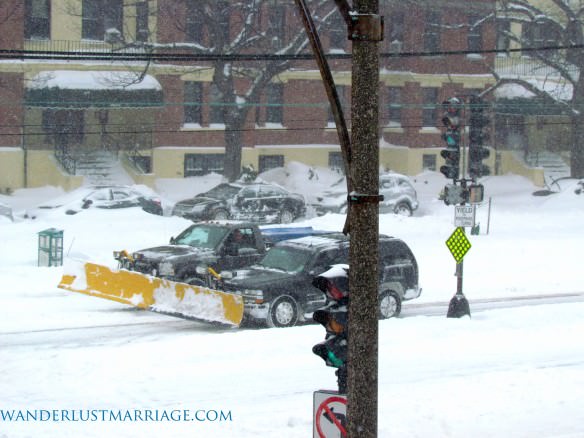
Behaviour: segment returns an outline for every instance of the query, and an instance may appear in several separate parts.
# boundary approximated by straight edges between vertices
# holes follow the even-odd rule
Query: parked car
[[[112,186],[84,186],[74,190],[64,195],[38,205],[36,208],[26,212],[25,217],[34,218],[48,211],[57,211],[62,210],[66,214],[76,214],[85,209],[91,208],[114,209],[136,207],[140,207],[145,211],[152,214],[161,215],[163,214],[161,199],[153,192],[146,187],[136,186],[132,187],[126,186],[110,185]]]
[[[249,321],[256,321],[271,327],[284,327],[296,325],[300,321],[310,319],[313,312],[327,305],[325,295],[312,285],[313,278],[326,270],[333,264],[348,263],[349,253],[349,238],[341,233],[331,233],[282,241],[273,246],[258,263],[245,269],[221,273],[225,279],[223,285],[224,290],[242,295],[244,300],[244,317]],[[379,241],[379,318],[394,317],[400,315],[402,301],[416,298],[422,293],[418,283],[418,264],[412,252],[405,242],[397,238],[381,235]]]
[[[305,214],[306,208],[304,197],[298,194],[292,193],[275,184],[259,183],[247,184],[223,183],[206,192],[191,198],[177,202],[173,209],[172,214],[196,221],[219,220],[229,219],[262,223],[289,223]]]
[[[379,205],[379,213],[393,213],[402,215],[411,216],[419,205],[416,192],[408,177],[404,175],[396,173],[389,173],[380,175],[379,184],[379,194],[383,195],[384,199]],[[346,181],[343,179],[332,189],[323,193],[315,199],[319,202],[313,205],[317,215],[323,215],[327,213],[345,213],[347,206],[347,196]]]
[[[12,208],[8,205],[4,203],[0,202],[0,216],[6,217],[7,218],[12,221],[13,221],[13,213]]]

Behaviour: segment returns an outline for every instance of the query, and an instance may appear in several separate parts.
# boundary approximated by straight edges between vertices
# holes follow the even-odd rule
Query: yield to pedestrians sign
[[[313,404],[314,408],[314,419],[313,438],[341,438],[346,437],[347,424],[346,415],[347,400],[345,395],[340,394],[336,391],[330,391],[323,390],[314,392]]]

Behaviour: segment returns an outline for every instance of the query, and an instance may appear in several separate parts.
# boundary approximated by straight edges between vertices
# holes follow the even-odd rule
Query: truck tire
[[[406,202],[399,202],[401,203],[397,204],[394,210],[395,214],[399,215],[408,216],[412,216],[413,212],[411,206]]]
[[[287,224],[293,222],[294,218],[294,212],[289,209],[286,208],[281,211],[279,219],[280,219],[280,223],[285,224]]]
[[[230,214],[229,213],[226,209],[220,208],[215,210],[212,213],[212,219],[215,220],[225,220],[229,219]]]
[[[271,303],[266,322],[269,327],[291,327],[297,324],[299,311],[298,310],[298,305],[295,299],[288,295],[283,295],[278,297]]]
[[[393,291],[385,291],[380,294],[379,300],[379,319],[387,319],[393,317],[397,317],[401,312],[401,300],[397,293]]]

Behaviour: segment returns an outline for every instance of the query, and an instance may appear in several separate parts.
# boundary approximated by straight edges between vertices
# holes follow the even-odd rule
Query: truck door
[[[249,266],[258,261],[262,255],[258,249],[253,228],[247,228],[243,227],[234,230],[228,235],[225,241],[224,249],[225,255],[220,267],[221,270],[228,270],[241,268]]]

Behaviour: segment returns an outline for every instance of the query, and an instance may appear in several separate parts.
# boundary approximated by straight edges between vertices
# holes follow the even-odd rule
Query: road
[[[129,339],[150,338],[159,339],[193,334],[210,335],[223,333],[238,329],[213,326],[208,324],[179,319],[170,316],[160,315],[137,309],[128,308],[121,311],[129,314],[131,322],[125,322],[121,321],[113,323],[79,325],[47,328],[48,329],[37,328],[30,330],[16,330],[0,333],[0,344],[4,348],[27,348],[33,346],[44,348],[55,346],[74,348],[81,345],[116,345],[126,343]],[[485,299],[469,300],[470,304],[471,314],[497,309],[527,306],[547,305],[557,303],[584,302],[584,293],[568,293],[570,294],[530,296],[495,299]],[[419,303],[413,302],[406,302],[403,307],[400,318],[407,318],[417,316],[447,316],[448,302]],[[120,334],[123,327],[123,337]],[[246,328],[247,331],[255,328]]]

